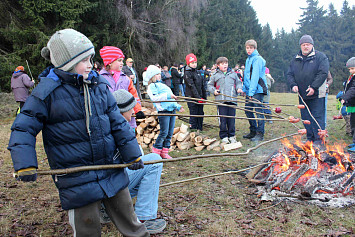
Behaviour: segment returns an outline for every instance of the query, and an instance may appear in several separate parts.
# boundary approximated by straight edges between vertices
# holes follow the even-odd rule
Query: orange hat
[[[197,57],[192,53],[191,53],[187,55],[185,59],[186,59],[186,64],[189,65],[191,63],[196,61],[197,63]]]
[[[17,71],[24,71],[24,67],[23,66],[19,66],[14,70]]]

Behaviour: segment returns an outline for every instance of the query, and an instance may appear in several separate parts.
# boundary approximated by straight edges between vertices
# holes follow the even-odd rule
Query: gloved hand
[[[36,168],[32,167],[29,167],[31,168],[21,169],[14,173],[14,176],[16,179],[17,180],[25,182],[31,182],[36,181],[37,177],[37,173]]]
[[[200,103],[205,103],[203,100],[205,99],[201,98],[199,99],[202,99],[197,102]]]
[[[132,170],[136,170],[144,168],[144,162],[140,159],[142,158],[138,158],[139,160],[137,161],[136,159],[136,163],[131,164],[133,165],[128,166],[128,169]]]
[[[141,111],[140,111],[136,113],[136,118],[139,119],[144,119],[146,117],[144,113]]]

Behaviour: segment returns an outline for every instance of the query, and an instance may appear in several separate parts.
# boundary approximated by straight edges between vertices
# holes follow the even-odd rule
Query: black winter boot
[[[251,137],[251,141],[263,141],[263,134],[258,132],[257,132],[255,136],[252,138]]]
[[[250,133],[246,135],[243,136],[243,138],[251,139],[252,138],[256,136],[256,131],[250,131]]]

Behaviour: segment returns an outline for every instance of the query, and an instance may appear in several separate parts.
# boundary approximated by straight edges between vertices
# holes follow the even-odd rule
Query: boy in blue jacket
[[[260,55],[257,50],[257,42],[252,39],[246,41],[245,45],[248,56],[245,66],[244,76],[243,91],[246,95],[247,99],[247,103],[245,105],[248,110],[244,112],[248,118],[255,118],[253,111],[259,112],[256,117],[261,120],[249,120],[250,128],[250,133],[242,137],[247,138],[253,141],[262,141],[264,136],[264,131],[265,119],[263,121],[264,115],[259,113],[263,113],[263,106],[258,102],[263,102],[264,96],[267,95],[267,82],[265,76],[265,68],[266,62]]]
[[[141,154],[138,143],[130,130],[130,126],[120,113],[115,100],[109,89],[109,83],[92,69],[92,58],[95,52],[92,42],[84,35],[72,29],[66,29],[57,32],[52,36],[47,44],[42,50],[41,55],[52,62],[55,67],[51,69],[46,77],[42,77],[40,83],[33,91],[23,109],[14,122],[8,148],[10,150],[16,175],[20,181],[35,181],[37,177],[36,170],[38,168],[35,147],[37,134],[42,130],[43,142],[51,169],[61,169],[84,166],[137,162],[130,166],[131,170],[144,167],[143,163],[140,158]],[[128,177],[124,169],[107,169],[81,172],[52,177],[58,190],[62,208],[69,211],[69,221],[76,236],[101,236],[100,215],[100,205],[102,200],[106,208],[108,214],[115,225],[124,236],[150,236],[145,226],[137,220],[128,189]],[[120,159],[115,159],[115,149],[120,151]]]

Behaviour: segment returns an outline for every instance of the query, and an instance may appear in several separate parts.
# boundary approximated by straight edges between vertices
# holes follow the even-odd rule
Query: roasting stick
[[[155,117],[162,116],[169,116],[186,117],[206,117],[204,118],[211,117],[216,117],[233,118],[238,119],[253,120],[257,120],[274,121],[284,121],[290,122],[286,119],[270,119],[260,118],[256,118],[240,117],[236,116],[218,115],[199,115],[181,114],[165,114],[162,113],[158,114],[151,114],[146,116],[157,116]]]
[[[304,101],[302,97],[298,91],[298,95],[300,99],[301,99],[307,110],[310,115],[315,122],[319,128],[321,130],[322,130],[321,126],[319,124],[312,114],[310,110],[309,109],[309,108],[305,102]]]
[[[269,143],[289,137],[300,135],[299,133],[295,133],[286,135],[266,141],[262,142],[257,145],[253,147],[248,149],[245,153],[225,153],[211,154],[207,154],[192,156],[183,157],[171,159],[165,159],[149,161],[144,162],[145,165],[160,163],[174,162],[181,161],[197,159],[212,158],[228,156],[243,156],[247,155],[252,151],[260,147]],[[80,172],[94,170],[99,170],[119,168],[125,168],[133,164],[133,162],[126,164],[119,164],[101,165],[83,166],[63,169],[47,170],[38,170],[36,174],[43,175],[55,175],[75,173]]]

